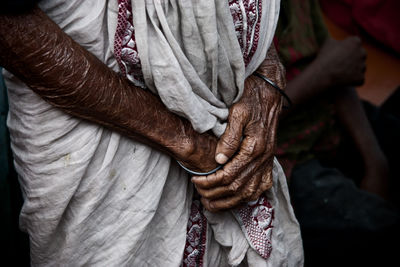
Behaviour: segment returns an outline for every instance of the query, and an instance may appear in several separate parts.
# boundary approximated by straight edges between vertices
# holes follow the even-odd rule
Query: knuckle
[[[236,181],[234,181],[228,188],[230,193],[237,193],[240,186],[240,184]]]
[[[258,193],[251,195],[253,196],[250,196],[248,201],[256,201],[258,199],[262,192],[256,192]]]
[[[256,144],[254,148],[254,155],[258,156],[259,155],[265,152],[266,148],[266,144],[265,140],[264,140],[261,138],[257,138],[256,140]]]
[[[233,170],[234,172],[233,168],[228,169],[230,170],[224,170],[222,174],[221,179],[220,179],[223,185],[227,185],[231,183],[233,175]]]
[[[251,188],[246,189],[243,194],[243,198],[245,199],[249,199],[255,192],[255,190],[252,186]]]
[[[263,191],[270,190],[268,189],[272,188],[273,184],[273,181],[271,175],[268,175],[266,179],[264,179],[262,186]]]
[[[236,150],[237,138],[235,135],[231,134],[229,135],[228,135],[224,138],[221,141],[224,148],[225,149],[230,151],[234,151]]]
[[[208,206],[209,210],[214,212],[218,210],[218,208],[216,208],[216,204],[215,206],[214,202],[210,201],[208,204]]]
[[[202,203],[207,210],[211,212],[217,212],[219,209],[214,201],[208,200],[204,200],[202,197]]]
[[[253,137],[248,137],[248,139],[246,145],[242,149],[243,154],[246,156],[250,156],[254,154],[256,146],[256,139]]]
[[[272,179],[267,182],[265,184],[263,190],[264,188],[264,191],[271,189],[273,185],[273,183]]]
[[[212,193],[210,191],[206,190],[198,190],[199,194],[204,197],[206,198],[210,198],[212,197]]]
[[[184,159],[190,158],[195,152],[196,150],[196,144],[191,139],[187,138],[181,142],[180,148],[183,160]]]
[[[247,113],[246,114],[247,109],[244,103],[239,102],[235,104],[234,105],[230,114],[231,120],[236,121],[240,120],[245,117]]]
[[[237,206],[242,202],[242,198],[237,198],[232,200],[227,204],[226,208],[233,208]]]
[[[206,209],[211,212],[216,212],[219,210],[216,208],[212,207],[212,204],[208,204],[210,205],[205,206]]]
[[[211,187],[215,182],[214,183],[215,178],[211,175],[207,176],[206,176],[205,180],[204,180],[200,183],[198,182],[196,183],[197,187],[200,187],[204,189]]]

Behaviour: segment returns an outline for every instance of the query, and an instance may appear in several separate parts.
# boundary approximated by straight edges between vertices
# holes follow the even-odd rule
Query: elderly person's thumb
[[[244,124],[243,118],[236,118],[235,119],[235,115],[239,115],[241,117],[245,114],[230,114],[229,122],[226,129],[224,133],[220,138],[217,144],[215,155],[216,162],[220,164],[224,164],[238,151],[240,147],[243,134]]]

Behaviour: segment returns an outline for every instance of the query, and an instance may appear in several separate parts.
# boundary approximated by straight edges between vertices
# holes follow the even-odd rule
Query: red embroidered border
[[[188,222],[187,227],[187,234],[185,247],[182,265],[182,267],[203,267],[203,258],[205,253],[206,245],[207,224],[207,220],[203,213],[203,207],[197,196],[193,201],[191,207],[191,211]]]
[[[258,200],[247,204],[243,207],[236,210],[244,226],[247,236],[252,247],[257,251],[259,255],[265,259],[268,259],[272,251],[272,229],[273,227],[272,222],[274,218],[274,209],[265,196],[261,196]]]
[[[115,57],[118,64],[123,75],[138,83],[143,83],[140,60],[137,50],[134,31],[131,2],[130,0],[118,0],[119,9],[117,27],[115,35],[114,48]],[[271,249],[270,235],[272,228],[272,223],[273,211],[269,203],[266,199],[261,199],[254,205],[249,204],[244,208],[239,210],[239,215],[244,225],[251,242],[258,252],[265,258],[269,256]],[[244,51],[243,44],[243,14],[239,6],[239,0],[229,0],[229,5],[234,22],[235,28],[239,43],[242,48],[243,57],[246,67],[251,60],[258,46],[260,25],[262,10],[262,0],[243,0],[248,23],[248,28],[246,32],[246,48],[251,47],[250,51]],[[206,247],[207,221],[203,213],[203,208],[198,198],[194,198],[192,203],[190,216],[187,227],[187,236],[182,266],[186,267],[203,267],[203,259]],[[269,226],[265,228],[261,223],[263,216],[267,216],[266,208],[272,213]],[[256,16],[257,8],[258,4],[258,16]],[[253,40],[250,39],[253,34]],[[254,224],[258,225],[254,228]]]

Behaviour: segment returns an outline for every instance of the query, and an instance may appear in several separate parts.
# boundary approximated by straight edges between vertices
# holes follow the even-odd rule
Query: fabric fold
[[[262,19],[259,26],[263,30],[256,36],[258,46],[247,68],[245,66],[241,49],[236,35],[235,28],[229,6],[228,1],[210,0],[204,0],[195,4],[191,1],[175,0],[137,0],[131,1],[137,48],[141,63],[144,80],[148,89],[158,94],[165,105],[173,112],[188,119],[196,131],[201,132],[212,130],[218,136],[223,133],[228,113],[228,108],[241,97],[246,76],[253,72],[261,63],[264,59],[268,48],[271,44],[279,12],[279,1],[269,1],[263,0],[257,1],[268,7],[263,9]]]

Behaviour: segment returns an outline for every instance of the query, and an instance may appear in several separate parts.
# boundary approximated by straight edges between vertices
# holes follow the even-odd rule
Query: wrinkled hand
[[[191,170],[199,172],[207,172],[216,168],[218,164],[215,159],[215,153],[217,145],[218,139],[213,135],[207,133],[199,134],[191,129],[189,130],[193,132],[192,134],[185,132],[186,136],[190,136],[193,138],[184,138],[186,137],[179,138],[180,142],[180,147],[174,147],[173,150],[177,151],[175,158],[181,162],[181,164]]]
[[[211,175],[193,177],[192,180],[202,198],[201,201],[207,210],[214,211],[228,209],[236,206],[243,202],[255,200],[264,192],[272,186],[272,173],[274,152],[276,144],[276,131],[278,119],[282,106],[281,95],[272,87],[256,76],[251,76],[245,80],[245,88],[242,98],[231,107],[226,130],[219,140],[216,150],[216,159],[221,165],[230,160],[222,169]],[[258,70],[278,84],[281,88],[285,88],[284,70],[279,61],[273,61],[270,56]]]
[[[361,40],[357,37],[353,36],[343,40],[336,40],[329,38],[325,42],[318,55],[317,59],[320,69],[324,71],[329,78],[330,84],[340,86],[358,86],[364,84],[366,66],[365,62],[366,58],[366,52],[362,45]]]

